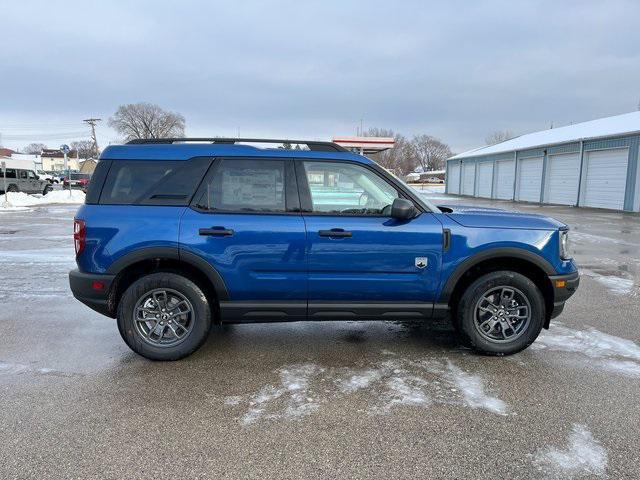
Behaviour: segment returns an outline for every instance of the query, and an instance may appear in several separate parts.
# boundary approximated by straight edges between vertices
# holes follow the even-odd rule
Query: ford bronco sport
[[[368,158],[352,153],[334,143],[322,142],[214,138],[142,140],[105,148],[73,224],[77,269],[70,272],[70,285],[75,297],[99,313],[115,318],[124,341],[137,353],[154,360],[175,360],[189,355],[203,344],[213,323],[319,320],[424,320],[449,316],[465,344],[484,354],[511,354],[527,348],[558,314],[579,284],[579,273],[567,250],[568,230],[565,224],[544,216],[470,207],[436,207]],[[268,145],[286,142],[298,149],[273,148]]]

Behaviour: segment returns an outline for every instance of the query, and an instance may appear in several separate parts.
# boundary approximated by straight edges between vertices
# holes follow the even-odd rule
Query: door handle
[[[333,228],[335,229],[327,230],[321,230],[318,232],[320,237],[328,237],[341,238],[352,237],[352,232],[348,231],[344,231],[346,230],[338,228]]]
[[[216,226],[209,228],[199,228],[199,235],[204,236],[231,236],[235,233],[233,229],[227,229],[221,226]]]

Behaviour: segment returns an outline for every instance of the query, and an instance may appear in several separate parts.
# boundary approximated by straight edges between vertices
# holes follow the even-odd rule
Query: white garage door
[[[455,162],[449,162],[448,168],[447,183],[447,189],[448,193],[455,194],[459,194],[460,170],[460,164]]]
[[[546,178],[547,178],[545,192],[544,201],[548,203],[566,205],[575,205],[578,197],[579,180],[580,172],[580,156],[577,152],[572,154],[552,155],[548,157],[547,171]]]
[[[496,162],[496,174],[495,197],[499,199],[513,199],[513,191],[515,175],[515,164],[514,160],[508,160],[506,161],[500,161]]]
[[[493,162],[484,162],[478,164],[478,180],[477,195],[480,197],[489,198],[491,197],[493,177]]]
[[[542,183],[543,157],[538,158],[530,158],[519,160],[518,165],[519,175],[518,173],[517,199],[521,201],[539,202]]]
[[[613,150],[586,152],[585,165],[586,169],[583,206],[622,210],[624,206],[628,160],[629,154],[628,149],[617,149]]]
[[[475,163],[464,163],[462,169],[462,195],[474,195],[475,177]]]

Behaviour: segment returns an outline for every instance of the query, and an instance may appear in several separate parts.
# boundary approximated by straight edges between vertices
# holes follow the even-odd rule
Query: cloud
[[[51,2],[11,2],[3,7],[3,37],[10,39],[0,50],[2,105],[0,109],[0,130],[7,138],[38,121],[46,125],[28,132],[59,132],[58,124],[79,121],[89,115],[110,116],[122,102],[150,101],[185,114],[190,135],[236,135],[275,135],[293,137],[327,138],[334,134],[353,133],[362,117],[365,125],[391,128],[409,134],[426,132],[440,137],[458,151],[480,145],[489,131],[508,128],[519,134],[548,127],[634,110],[640,98],[637,82],[640,71],[640,32],[635,21],[640,15],[640,5],[635,2],[481,2],[339,2],[334,0],[321,2],[241,2],[106,2],[101,5],[77,1],[64,2],[65,8]],[[107,140],[115,135],[103,125],[98,132]]]

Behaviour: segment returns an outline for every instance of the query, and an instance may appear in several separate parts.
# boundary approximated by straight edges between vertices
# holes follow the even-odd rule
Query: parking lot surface
[[[422,324],[395,322],[336,322],[216,326],[204,347],[184,361],[154,364],[132,353],[121,340],[114,320],[103,317],[74,300],[68,288],[67,273],[74,265],[71,231],[75,206],[37,206],[28,211],[0,213],[0,323],[3,332],[0,347],[0,478],[453,478],[640,478],[640,421],[640,216],[571,208],[484,202],[435,194],[435,204],[479,204],[544,213],[570,224],[573,253],[582,269],[582,284],[563,312],[528,350],[510,357],[480,357],[461,347],[446,322]]]

